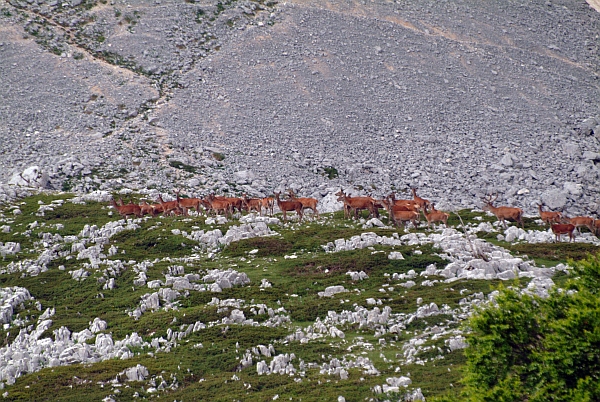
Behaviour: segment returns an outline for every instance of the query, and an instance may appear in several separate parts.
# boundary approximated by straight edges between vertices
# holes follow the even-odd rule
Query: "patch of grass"
[[[519,244],[509,244],[504,246],[513,252],[526,255],[537,260],[546,261],[557,263],[569,259],[576,260],[580,260],[585,258],[591,254],[596,254],[600,251],[600,247],[587,243],[543,243],[531,244],[527,243]]]
[[[197,168],[191,165],[185,164],[182,162],[176,160],[172,160],[170,161],[169,162],[169,166],[174,167],[174,168],[186,171],[190,173],[197,173]]]
[[[213,158],[218,161],[223,161],[225,159],[225,155],[223,153],[215,152],[212,155]]]
[[[256,257],[277,256],[282,256],[291,252],[293,248],[293,244],[285,239],[281,239],[268,237],[256,237],[258,238],[244,239],[231,244],[223,250],[222,254],[225,256],[234,257],[238,257],[247,256],[249,251],[257,249]]]

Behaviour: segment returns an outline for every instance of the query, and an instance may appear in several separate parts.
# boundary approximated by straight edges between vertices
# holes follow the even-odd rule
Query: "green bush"
[[[600,283],[600,255],[595,255],[574,264],[574,278],[567,283],[567,291],[554,289],[548,298],[542,298],[534,295],[522,294],[513,289],[502,289],[496,300],[497,304],[483,308],[469,320],[468,326],[471,331],[467,338],[469,346],[465,351],[467,359],[465,385],[461,400],[478,401],[600,401],[600,299],[598,290]]]

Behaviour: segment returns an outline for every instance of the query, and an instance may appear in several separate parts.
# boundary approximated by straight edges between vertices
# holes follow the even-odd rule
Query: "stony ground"
[[[480,199],[485,192],[500,192],[499,201],[523,207],[527,213],[534,213],[539,200],[570,215],[598,213],[598,166],[600,162],[599,57],[600,14],[583,1],[514,2],[442,1],[429,2],[351,1],[175,1],[20,0],[0,1],[0,157],[0,183],[20,182],[16,175],[31,166],[39,166],[42,187],[77,191],[156,188],[165,192],[183,186],[188,193],[241,192],[258,195],[290,187],[302,194],[320,197],[340,187],[380,195],[414,186],[425,196],[448,208],[481,206]],[[15,186],[2,186],[2,199],[15,195]]]

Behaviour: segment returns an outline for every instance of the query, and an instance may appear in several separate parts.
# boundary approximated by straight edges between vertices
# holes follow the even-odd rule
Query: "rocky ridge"
[[[94,190],[185,188],[190,195],[224,191],[266,195],[277,189],[292,188],[299,194],[321,198],[339,188],[381,194],[415,185],[424,196],[447,208],[477,207],[485,192],[500,192],[504,203],[520,206],[532,214],[538,201],[573,215],[597,213],[600,113],[597,107],[599,14],[585,3],[568,0],[527,3],[482,4],[474,1],[417,3],[286,2],[232,1],[161,2],[74,0],[69,2],[1,0],[0,71],[6,82],[0,92],[0,184],[0,199],[7,200],[23,194],[30,187],[88,192]]]

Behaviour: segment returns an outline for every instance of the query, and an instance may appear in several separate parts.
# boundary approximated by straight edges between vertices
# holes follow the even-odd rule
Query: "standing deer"
[[[297,198],[293,190],[289,189],[288,192],[289,196],[291,200],[300,202],[303,206],[303,210],[307,209],[311,209],[312,210],[314,215],[315,215],[318,219],[319,215],[317,208],[318,200],[314,198]]]
[[[556,242],[560,242],[560,238],[562,234],[568,234],[569,236],[569,242],[570,242],[575,239],[574,238],[574,234],[575,226],[572,224],[552,224],[551,226],[552,230],[555,235],[555,240]]]
[[[431,203],[431,211],[428,211],[427,206],[423,211],[423,212],[428,224],[428,228],[430,228],[430,224],[436,222],[442,222],[447,228],[447,221],[449,217],[449,214],[435,209],[435,204]]]
[[[549,224],[556,223],[560,223],[562,219],[562,213],[560,212],[543,211],[542,208],[543,204],[538,204],[538,208],[540,216],[540,217],[544,222]]]
[[[119,214],[120,215],[126,219],[130,215],[134,215],[138,217],[142,217],[141,208],[139,205],[131,203],[132,204],[122,205],[118,205],[113,198],[112,200],[111,198],[111,205],[116,209]]]
[[[274,208],[275,200],[273,197],[265,197],[261,199],[262,208],[266,209],[265,210],[265,213],[269,215],[270,216],[272,216],[274,212]]]
[[[416,195],[416,188],[411,188],[413,196],[413,200],[418,204],[420,210],[424,211],[425,209],[426,208],[431,204],[429,200],[424,199]]]
[[[303,214],[303,204],[298,201],[284,201],[280,200],[280,192],[274,192],[275,197],[277,204],[279,208],[283,214],[284,222],[288,221],[287,220],[287,212],[295,211],[299,218],[299,222],[303,221],[302,220]]]
[[[498,207],[493,206],[493,202],[497,200],[499,194],[496,194],[495,198],[492,199],[492,195],[488,195],[483,201],[485,204],[482,209],[485,211],[489,211],[497,217],[498,221],[503,223],[506,230],[507,226],[505,220],[514,221],[521,225],[522,228],[524,228],[522,219],[523,215],[523,210],[519,208],[513,207],[502,206]]]
[[[594,226],[594,219],[590,217],[589,217],[580,216],[568,219],[567,218],[567,222],[574,225],[577,229],[579,233],[581,233],[579,227],[583,226],[587,227],[590,231],[591,233],[595,233]]]
[[[257,211],[262,217],[262,203],[261,199],[255,198],[249,198],[245,193],[242,198],[243,202],[243,206],[249,213],[253,210]]]
[[[350,211],[354,210],[355,219],[358,219],[358,210],[368,210],[370,216],[378,217],[378,212],[375,206],[375,200],[371,197],[350,197],[345,194],[342,190],[335,195],[338,195],[338,200],[343,202],[344,204],[345,217],[349,217]]]

